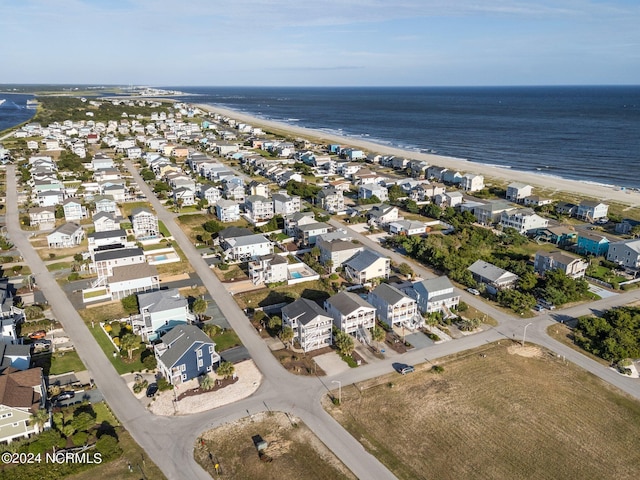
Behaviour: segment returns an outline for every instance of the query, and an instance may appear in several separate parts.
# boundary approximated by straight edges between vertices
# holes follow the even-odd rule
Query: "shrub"
[[[120,455],[122,450],[118,445],[117,439],[110,435],[105,434],[100,437],[96,443],[96,450],[102,454],[103,460],[113,458]]]
[[[146,380],[142,380],[144,381],[139,381],[135,382],[132,388],[134,393],[138,394],[140,392],[148,387],[148,381]]]
[[[89,436],[88,433],[84,432],[79,432],[75,434],[74,434],[71,439],[74,446],[81,446],[86,444]]]
[[[142,362],[144,366],[147,370],[154,370],[157,366],[157,362],[156,357],[152,354],[150,355],[144,356],[144,358],[142,358]],[[144,350],[147,351],[149,350]]]
[[[121,334],[122,328],[122,324],[118,322],[112,322],[110,323],[111,329],[111,333],[109,334],[113,337],[119,337]]]
[[[444,371],[444,367],[439,365],[434,365],[431,369],[432,372],[438,374],[443,373]]]
[[[229,269],[229,265],[225,263],[220,263],[218,266],[218,267],[220,270],[225,271]]]
[[[173,389],[173,385],[170,384],[166,378],[160,378],[157,382],[158,387],[159,391],[164,391],[168,390]]]
[[[69,276],[68,274],[67,280],[71,282],[74,281],[80,280],[81,278],[80,274],[77,272],[72,272]]]
[[[27,320],[34,320],[40,318],[42,318],[44,315],[43,311],[41,307],[34,305],[30,305],[32,306],[26,306],[24,310],[25,316]]]
[[[114,344],[118,347],[120,346],[120,338],[118,337],[114,337],[113,340]]]

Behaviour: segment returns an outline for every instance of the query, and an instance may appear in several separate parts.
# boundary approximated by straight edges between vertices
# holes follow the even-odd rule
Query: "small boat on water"
[[[6,99],[0,99],[0,105],[1,105],[6,102]]]
[[[38,104],[37,100],[33,99],[29,99],[26,103],[26,108],[31,109],[36,109],[38,105]]]

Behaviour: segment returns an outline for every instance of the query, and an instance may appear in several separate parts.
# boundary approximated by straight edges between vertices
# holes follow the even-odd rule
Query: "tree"
[[[321,251],[319,247],[318,246],[314,246],[311,250],[310,254],[315,258],[317,262],[321,254]]]
[[[413,275],[413,270],[409,264],[402,262],[397,268],[398,272],[401,274],[409,277]]]
[[[532,271],[526,271],[520,275],[518,281],[518,285],[521,290],[526,291],[531,291],[536,287],[537,283],[537,277]]]
[[[208,305],[207,301],[202,298],[198,298],[193,302],[192,306],[192,310],[195,315],[199,318],[206,312]]]
[[[353,351],[355,347],[353,338],[348,334],[342,331],[338,331],[334,336],[334,343],[339,352],[343,355],[350,355]]]
[[[34,423],[38,425],[41,430],[43,426],[49,419],[49,414],[47,410],[45,409],[38,409],[32,416],[31,418]]]
[[[402,188],[399,185],[395,184],[388,188],[388,195],[389,201],[393,203],[397,201],[399,198],[406,197],[406,195]]]
[[[87,431],[96,423],[94,417],[89,413],[85,411],[81,411],[81,412],[75,415],[71,422],[71,424],[74,428],[75,431]]]
[[[128,333],[121,337],[120,345],[122,349],[126,350],[128,355],[129,360],[132,360],[132,354],[135,349],[139,347],[140,343],[140,339],[138,336],[131,333]]]
[[[200,387],[201,389],[206,391],[211,390],[214,386],[215,384],[213,380],[209,375],[205,375],[201,380],[200,383]]]
[[[131,314],[138,313],[139,309],[138,305],[137,296],[135,295],[130,295],[121,299],[121,303],[126,313]]]
[[[386,337],[386,332],[380,327],[376,325],[372,328],[371,332],[373,341],[377,342],[378,344],[383,341]]]
[[[216,372],[219,376],[221,376],[226,379],[230,377],[234,374],[235,370],[234,364],[228,361],[227,361],[220,363]]]
[[[638,225],[633,226],[630,232],[634,237],[634,238],[639,237],[640,237],[640,224],[636,224]]]
[[[282,330],[280,334],[280,337],[283,342],[288,345],[293,339],[294,337],[294,333],[293,329],[289,326],[285,326]]]
[[[223,225],[219,222],[215,220],[211,220],[206,222],[202,225],[204,230],[209,233],[214,234],[219,232],[224,229]]]
[[[268,328],[271,330],[275,330],[281,327],[282,325],[282,321],[280,317],[275,315],[271,317],[270,316],[268,323]]]
[[[117,440],[112,436],[107,434],[103,434],[97,441],[95,447],[97,451],[101,453],[103,460],[113,458],[120,455],[121,449],[118,445]]]
[[[204,231],[204,232],[200,234],[200,238],[202,242],[203,242],[207,245],[209,245],[209,244],[212,239],[212,235],[210,232]]]

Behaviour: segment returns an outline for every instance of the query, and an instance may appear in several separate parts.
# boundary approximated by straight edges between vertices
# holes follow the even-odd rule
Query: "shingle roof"
[[[38,367],[26,370],[10,372],[6,370],[0,374],[0,405],[4,405],[12,407],[29,408],[33,411],[37,410],[42,396],[33,389],[42,384],[42,369]]]
[[[386,258],[386,256],[372,250],[366,249],[359,253],[351,259],[344,263],[355,271],[359,272],[364,270],[373,264],[373,263],[382,258]]]
[[[187,299],[180,294],[177,288],[172,289],[156,291],[138,294],[138,303],[140,311],[147,310],[150,312],[158,312],[186,307],[188,303]]]
[[[137,264],[117,267],[113,267],[113,275],[109,278],[109,282],[113,283],[149,277],[154,276],[158,276],[157,268],[153,265],[150,265],[146,263],[141,263]]]
[[[196,343],[200,343],[215,346],[215,343],[203,332],[198,327],[191,325],[178,325],[161,337],[162,342],[168,347],[160,357],[165,366],[170,368]]]
[[[478,260],[467,269],[477,275],[492,282],[496,282],[504,276],[512,276],[516,277],[516,275],[494,265],[481,260]]]
[[[304,298],[300,298],[292,303],[282,308],[282,314],[290,318],[296,318],[300,324],[306,325],[319,316],[323,316],[328,317],[328,315],[316,302]]]
[[[362,307],[365,307],[370,309],[374,309],[374,307],[358,295],[350,292],[341,292],[327,299],[327,302],[333,306],[337,310],[344,315],[347,315]]]
[[[126,232],[120,228],[116,230],[112,230],[99,232],[95,232],[88,235],[88,238],[99,239],[115,238],[126,237]]]
[[[369,295],[378,297],[383,300],[390,305],[394,305],[401,301],[406,300],[411,298],[409,297],[396,288],[386,283],[382,283],[372,291]]]
[[[50,235],[52,235],[56,233],[59,233],[70,236],[74,234],[80,229],[81,229],[81,226],[75,223],[71,222],[70,223],[66,223],[60,226],[53,231]]]

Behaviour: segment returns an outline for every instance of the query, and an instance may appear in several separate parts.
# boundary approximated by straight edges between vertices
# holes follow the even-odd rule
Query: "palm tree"
[[[200,382],[200,388],[203,390],[208,391],[206,390],[211,390],[214,386],[215,385],[213,380],[209,375],[205,375]]]
[[[221,376],[226,379],[233,375],[235,371],[235,367],[234,367],[233,363],[229,362],[230,361],[221,362],[216,372],[219,376]]]
[[[282,330],[280,334],[280,337],[283,342],[288,345],[293,339],[294,337],[294,333],[293,329],[289,326],[285,326]]]
[[[138,336],[131,333],[126,333],[121,339],[120,347],[127,351],[129,360],[132,360],[132,353],[140,344],[140,339]]]
[[[38,409],[31,417],[31,418],[34,423],[38,425],[39,429],[40,431],[44,425],[49,419],[50,418],[49,413],[46,409]]]
[[[340,352],[341,354],[346,355],[350,355],[353,351],[355,347],[353,338],[348,334],[342,331],[338,331],[335,335],[335,343],[336,347]]]
[[[386,332],[380,327],[376,325],[372,328],[371,332],[373,341],[374,341],[378,344],[378,348],[379,350],[379,343],[383,341],[385,341],[384,340],[386,336]]]
[[[199,318],[206,312],[208,306],[207,301],[202,298],[198,298],[193,302],[192,306],[192,310],[195,315]]]

